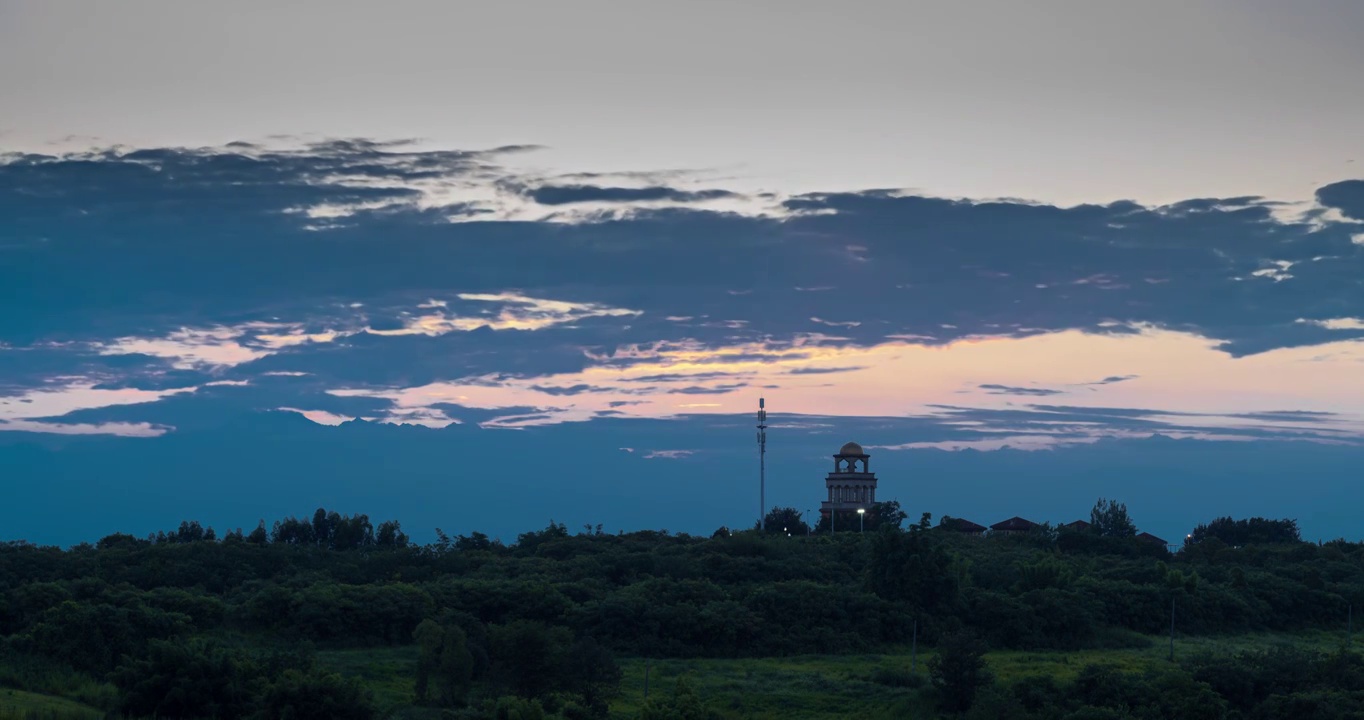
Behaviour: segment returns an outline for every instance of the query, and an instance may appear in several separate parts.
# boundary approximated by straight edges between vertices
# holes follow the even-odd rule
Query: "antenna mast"
[[[760,397],[759,404],[757,431],[757,437],[760,459],[760,496],[759,531],[763,530],[762,526],[766,511],[765,498],[765,450],[766,444],[767,414],[765,408],[765,399]]]

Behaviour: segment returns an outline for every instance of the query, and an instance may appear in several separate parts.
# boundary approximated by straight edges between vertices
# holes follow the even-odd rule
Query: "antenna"
[[[758,526],[761,532],[766,510],[765,499],[765,449],[766,445],[767,415],[765,408],[765,398],[760,397],[759,404],[757,432],[760,460],[760,509]]]

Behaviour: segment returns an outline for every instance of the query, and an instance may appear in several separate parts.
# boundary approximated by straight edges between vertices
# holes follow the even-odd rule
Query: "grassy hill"
[[[27,692],[19,690],[0,688],[0,720],[102,720],[104,713],[95,708],[64,698]]]

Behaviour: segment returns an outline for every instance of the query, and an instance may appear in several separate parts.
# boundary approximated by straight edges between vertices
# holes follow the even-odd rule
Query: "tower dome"
[[[861,456],[865,455],[862,447],[858,443],[850,441],[844,444],[841,448],[838,454],[844,456]]]

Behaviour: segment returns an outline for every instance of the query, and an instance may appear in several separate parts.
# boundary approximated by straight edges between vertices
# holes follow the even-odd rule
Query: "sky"
[[[1364,455],[1364,182],[1364,96],[1354,90],[1364,68],[1364,6],[1354,2],[950,3],[386,3],[54,3],[0,0],[0,452],[1,482],[16,500],[0,505],[0,537],[68,544],[122,530],[144,534],[192,518],[227,528],[327,507],[396,516],[417,536],[477,529],[504,537],[559,520],[704,532],[753,522],[758,510],[752,412],[768,398],[773,501],[813,508],[832,453],[848,439],[869,448],[884,490],[910,510],[992,523],[1016,514],[1061,523],[1084,515],[1099,495],[1127,500],[1139,525],[1170,539],[1222,514],[1298,517],[1308,538],[1364,537],[1360,521],[1337,509],[1364,501],[1356,470]]]

